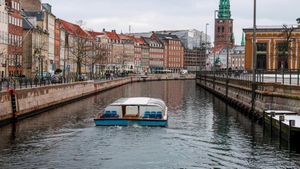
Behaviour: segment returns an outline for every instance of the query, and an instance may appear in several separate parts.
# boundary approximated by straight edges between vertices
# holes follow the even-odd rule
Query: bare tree
[[[92,47],[92,39],[86,32],[81,29],[82,25],[79,25],[83,22],[80,23],[79,21],[80,24],[78,25],[74,25],[74,30],[73,32],[69,37],[68,47],[70,52],[73,56],[73,60],[76,64],[76,79],[77,81],[80,75],[81,77],[82,71],[81,71],[83,63],[87,60],[88,54]]]
[[[92,48],[91,55],[89,55],[89,59],[88,60],[90,61],[92,70],[91,69],[92,75],[93,76],[94,74],[94,69],[96,64],[99,63],[103,63],[107,57],[108,56],[107,49],[105,45],[100,43],[96,40],[95,40],[92,45]]]
[[[288,66],[287,61],[290,54],[291,49],[292,51],[291,45],[293,38],[292,39],[293,33],[295,29],[293,26],[283,25],[282,30],[282,37],[284,37],[284,41],[281,43],[277,44],[276,49],[277,47],[278,61],[278,68],[288,68]]]

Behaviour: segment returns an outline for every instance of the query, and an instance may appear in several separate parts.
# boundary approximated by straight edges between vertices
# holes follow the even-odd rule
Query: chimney
[[[105,32],[105,28],[104,27],[102,31]]]
[[[300,27],[300,18],[299,18],[297,19],[296,19],[299,29]]]

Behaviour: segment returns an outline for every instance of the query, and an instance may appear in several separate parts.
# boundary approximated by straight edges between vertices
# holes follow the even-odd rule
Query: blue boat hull
[[[96,126],[125,126],[132,125],[147,126],[151,126],[156,127],[154,126],[161,127],[167,127],[168,123],[168,121],[166,120],[148,120],[140,119],[136,120],[120,119],[94,119]]]

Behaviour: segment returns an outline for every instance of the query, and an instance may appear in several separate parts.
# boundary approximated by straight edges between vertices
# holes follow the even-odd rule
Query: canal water
[[[241,113],[236,111],[208,92],[195,85],[195,81],[162,81],[158,82],[150,82],[129,84],[56,109],[22,121],[16,124],[0,128],[0,168],[16,168],[20,169],[35,168],[68,168],[72,169],[91,168],[116,169],[146,169],[217,168],[300,168],[300,154],[278,139],[267,134],[260,125],[253,123]],[[149,96],[163,99],[168,105],[170,113],[168,128],[143,127],[138,126],[120,127],[95,127],[93,119],[108,104],[121,97],[130,97],[132,96]]]

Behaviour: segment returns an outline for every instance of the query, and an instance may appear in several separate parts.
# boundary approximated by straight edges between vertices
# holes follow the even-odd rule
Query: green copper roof
[[[241,46],[245,46],[245,35],[243,31],[242,36]]]
[[[230,3],[230,1],[228,0],[220,0],[219,10],[218,17],[220,19],[231,19]]]

